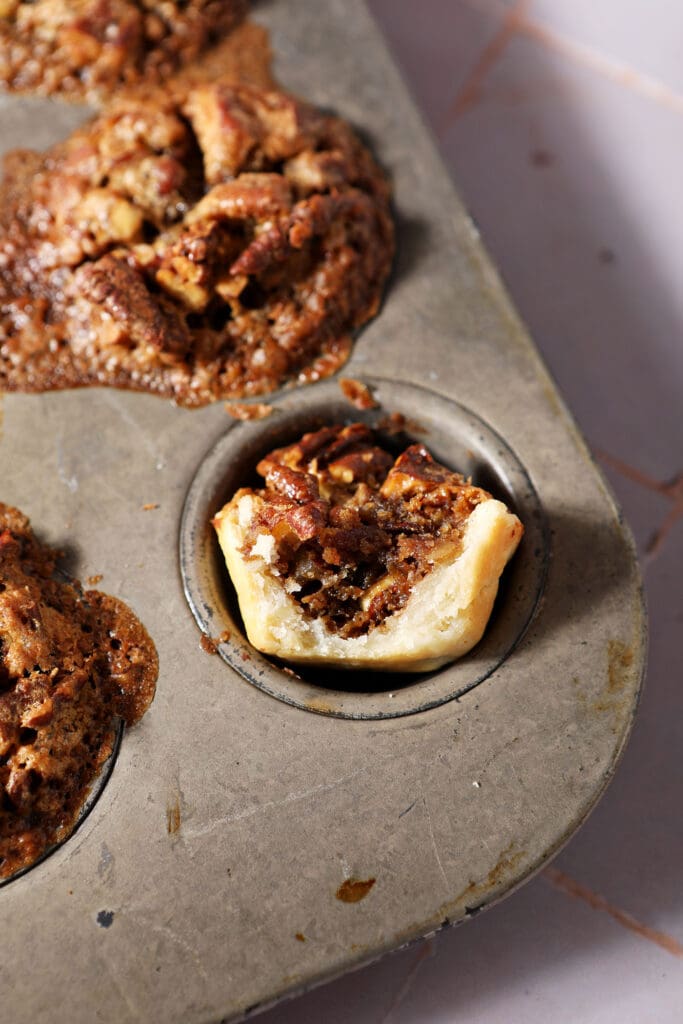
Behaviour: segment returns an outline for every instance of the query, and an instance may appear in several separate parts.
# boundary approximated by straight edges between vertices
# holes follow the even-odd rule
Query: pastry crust
[[[145,80],[148,84],[162,82],[176,70],[196,59],[205,48],[212,45],[237,24],[246,12],[247,0],[142,0],[31,0],[0,0],[0,84],[12,91],[62,95],[74,99],[98,100],[112,94],[116,89]]]
[[[407,598],[398,608],[358,626],[358,612],[351,628],[337,629],[325,614],[310,615],[296,597],[300,581],[284,574],[276,537],[283,537],[280,507],[276,518],[268,508],[276,499],[267,491],[240,490],[213,520],[237,595],[248,638],[257,649],[291,662],[402,672],[430,671],[465,654],[481,639],[492,610],[501,573],[521,539],[523,528],[518,518],[499,501],[445,470],[448,489],[467,489],[468,510],[456,509],[457,496],[445,519],[450,518],[452,529],[445,528],[443,514],[424,554],[415,556],[425,564],[410,582]],[[387,583],[384,575],[357,598],[358,608],[371,609],[373,595]],[[390,511],[397,521],[405,512],[398,501]],[[384,485],[393,472],[407,467],[398,459],[384,481]],[[398,527],[392,542],[400,547],[402,534]],[[415,508],[415,491],[411,490],[409,499]],[[270,521],[274,524],[272,533],[263,526]],[[401,570],[394,567],[390,574],[395,579]],[[447,485],[442,480],[439,485],[442,492]],[[320,537],[327,527],[319,526]],[[434,497],[436,488],[426,492]]]
[[[288,380],[312,381],[336,371],[350,353],[350,333],[376,313],[392,258],[393,234],[387,182],[371,156],[346,123],[284,93],[223,78],[213,82],[177,81],[174,88],[115,99],[103,114],[44,155],[16,152],[7,156],[0,224],[0,389],[36,392],[91,384],[151,391],[187,406],[266,393]]]

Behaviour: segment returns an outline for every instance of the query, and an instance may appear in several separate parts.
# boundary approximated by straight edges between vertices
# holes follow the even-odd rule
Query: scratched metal
[[[272,28],[280,78],[289,86],[348,117],[364,130],[394,178],[401,247],[391,288],[380,317],[361,334],[347,373],[416,385],[471,410],[514,451],[540,498],[551,533],[551,556],[541,605],[523,638],[493,673],[458,699],[409,716],[367,721],[317,715],[272,698],[199,646],[199,633],[183,593],[177,546],[183,504],[199,466],[230,425],[222,405],[199,411],[180,410],[153,397],[100,390],[4,398],[0,464],[2,499],[24,509],[45,540],[68,549],[67,569],[82,577],[102,573],[102,587],[137,610],[158,644],[161,666],[157,698],[140,725],[125,734],[109,783],[76,834],[45,861],[0,890],[2,1018],[17,1024],[38,1020],[199,1024],[232,1019],[315,984],[495,902],[539,868],[586,818],[615,770],[633,721],[644,663],[644,617],[639,574],[631,537],[504,291],[360,0],[326,0],[310,22],[308,5],[282,0],[258,5],[258,16]],[[83,116],[73,108],[6,100],[0,106],[3,145],[46,145]]]

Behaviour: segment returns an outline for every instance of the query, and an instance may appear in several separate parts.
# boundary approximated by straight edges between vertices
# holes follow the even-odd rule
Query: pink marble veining
[[[668,0],[507,0],[424,0],[419,5],[391,0],[369,1],[440,144],[445,158],[522,315],[631,522],[642,559],[651,620],[651,650],[648,683],[630,746],[615,780],[597,810],[548,871],[486,915],[263,1015],[264,1024],[493,1024],[523,1021],[527,1024],[676,1024],[683,1019],[683,722],[678,643],[683,625],[683,288],[683,209],[679,199],[683,152],[683,6]]]

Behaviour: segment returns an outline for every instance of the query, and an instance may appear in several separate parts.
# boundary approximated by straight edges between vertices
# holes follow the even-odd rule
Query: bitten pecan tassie
[[[314,380],[334,372],[350,353],[349,332],[366,322],[377,310],[394,249],[388,184],[371,156],[346,123],[284,93],[222,80],[115,102],[102,115],[42,156],[17,150],[5,162],[5,200],[0,219],[0,389],[34,391],[96,384],[152,391],[188,406],[269,392],[287,380]]]
[[[154,695],[158,666],[156,648],[141,623],[123,602],[96,591],[82,591],[78,583],[66,583],[54,577],[57,553],[37,542],[26,517],[17,510],[0,503],[0,877],[6,877],[36,861],[50,847],[70,834],[94,779],[113,749],[117,715],[131,726],[144,714]]]
[[[246,12],[247,0],[0,0],[0,85],[12,90],[45,94],[57,93],[75,98],[98,99],[113,93],[119,87],[134,84],[143,79],[147,82],[162,82],[177,69],[196,59],[198,55],[236,25]]]
[[[264,490],[240,489],[213,521],[236,590],[249,641],[260,650],[293,661],[397,671],[428,671],[466,653],[482,637],[497,593],[499,577],[522,537],[523,528],[518,518],[491,495],[435,461],[423,445],[414,443],[396,457],[380,445],[368,426],[326,427],[266,456],[257,467],[266,484]]]

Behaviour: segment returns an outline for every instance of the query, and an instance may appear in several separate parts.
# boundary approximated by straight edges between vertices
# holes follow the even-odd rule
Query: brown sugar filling
[[[344,122],[286,94],[224,79],[207,83],[176,80],[174,87],[115,99],[103,114],[42,156],[19,150],[6,157],[0,223],[0,388],[21,391],[39,391],[95,384],[151,391],[189,406],[272,391],[286,380],[314,380],[336,371],[350,353],[349,333],[376,313],[392,257],[393,235],[387,182],[366,148]]]
[[[54,576],[57,553],[38,542],[25,515],[0,503],[0,879],[34,863],[51,845],[64,839],[73,828],[96,775],[112,751],[118,717],[131,726],[143,715],[154,695],[158,664],[155,646],[141,624],[124,603],[96,591],[82,591],[78,583],[67,583]]]
[[[273,451],[258,464],[258,472],[265,478],[266,488],[255,492],[261,500],[249,525],[243,552],[248,558],[263,534],[274,538],[276,548],[268,570],[282,578],[290,597],[308,617],[322,619],[329,630],[345,638],[367,634],[390,615],[404,607],[416,582],[426,576],[441,560],[456,558],[461,548],[464,527],[475,506],[491,496],[435,461],[423,445],[414,443],[396,458],[378,444],[371,430],[362,424],[328,427],[305,436],[295,444]]]
[[[7,89],[88,98],[105,96],[118,88],[136,83],[144,78],[148,82],[161,82],[177,69],[192,60],[236,25],[246,12],[247,0],[74,0],[0,0],[0,81]]]

